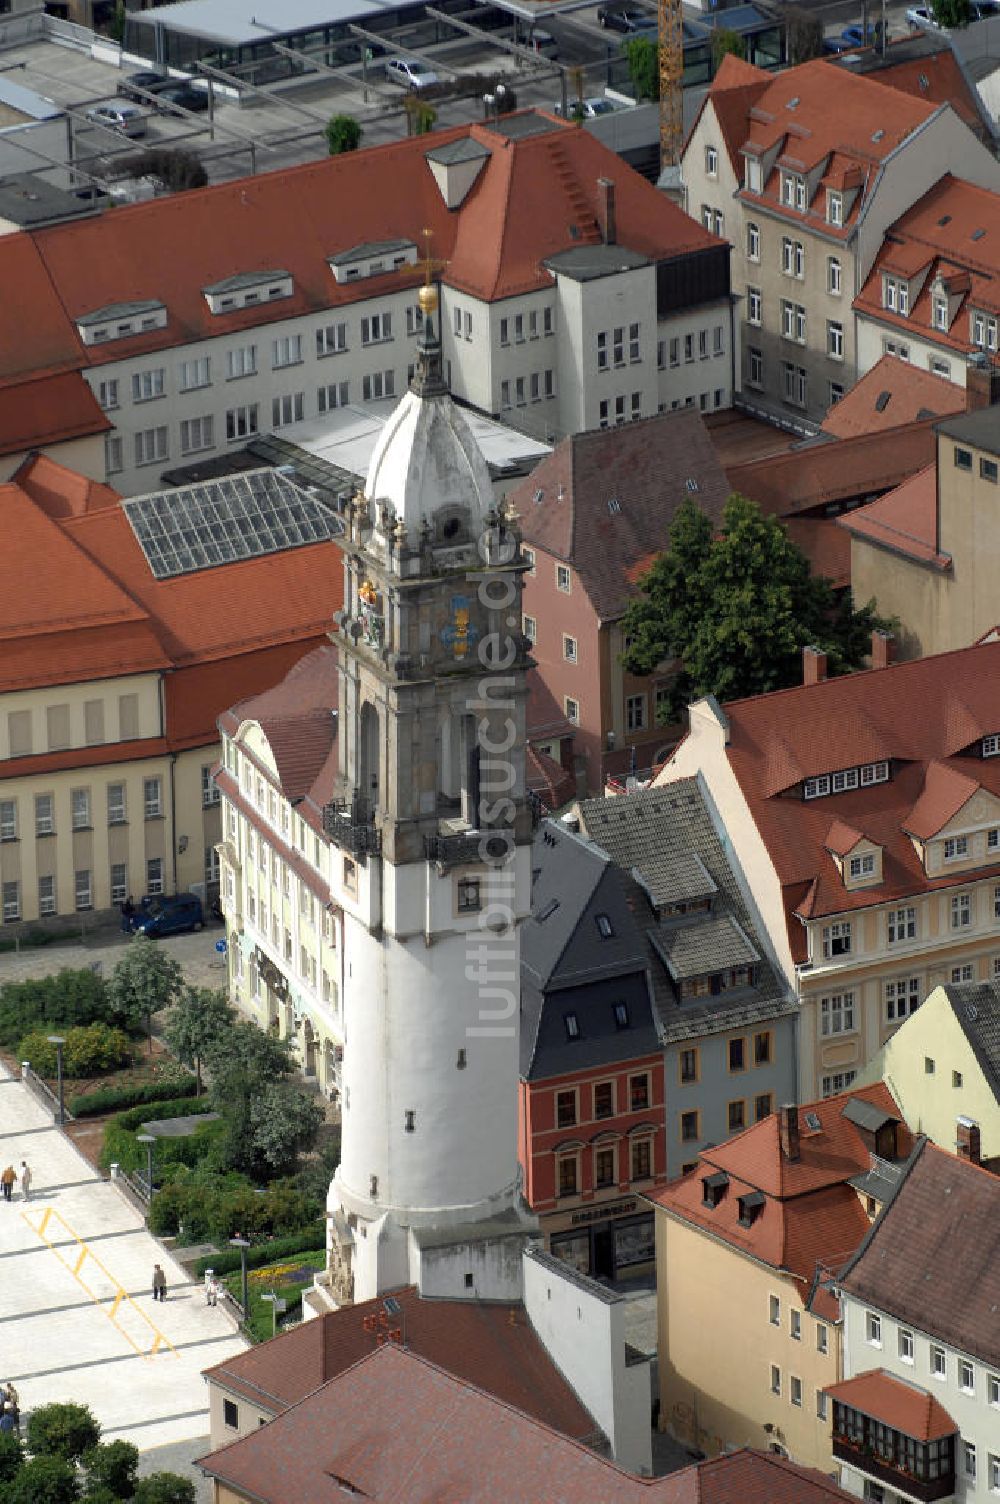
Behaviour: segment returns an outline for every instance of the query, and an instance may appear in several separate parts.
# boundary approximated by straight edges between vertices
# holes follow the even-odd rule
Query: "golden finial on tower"
[[[443,269],[447,262],[431,257],[431,243],[434,232],[429,228],[424,228],[422,232],[425,240],[425,251],[423,259],[424,281],[418,293],[418,303],[424,315],[429,316],[436,312],[438,305],[438,294],[433,282],[433,272]]]

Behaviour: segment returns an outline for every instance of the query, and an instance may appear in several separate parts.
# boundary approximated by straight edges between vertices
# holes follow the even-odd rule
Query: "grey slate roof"
[[[544,264],[551,270],[579,282],[594,280],[649,265],[649,257],[618,244],[597,244],[569,248],[546,258]]]
[[[347,265],[359,260],[366,260],[382,254],[389,254],[413,248],[414,242],[407,239],[392,239],[384,241],[362,243],[329,258],[329,265],[334,266]]]
[[[1000,454],[1000,423],[993,408],[989,407],[980,410],[961,414],[941,420],[936,426],[936,432],[945,434],[961,443],[966,443],[994,454]]]
[[[577,806],[583,832],[618,865],[634,875],[637,895],[642,893],[650,920],[644,925],[644,941],[659,1030],[665,1044],[795,1014],[799,1006],[767,956],[696,779],[692,778],[613,799],[589,799]],[[681,1003],[653,937],[662,938],[665,932],[644,897],[674,862],[679,866],[693,855],[701,862],[716,888],[712,916],[691,916],[691,925],[678,926],[674,933],[691,932],[690,946],[698,945],[697,930],[720,919],[731,919],[759,957],[756,985]],[[721,961],[718,969],[741,962]],[[661,904],[670,902],[669,893],[662,893]],[[647,873],[654,873],[654,884],[647,881]]]
[[[425,155],[427,160],[442,165],[453,165],[464,162],[481,159],[491,155],[490,149],[475,140],[470,136],[459,138],[429,150]]]
[[[720,971],[726,968],[752,964],[759,960],[759,954],[732,915],[728,914],[718,919],[705,919],[685,925],[661,925],[650,931],[651,941],[676,980],[681,980]]]
[[[74,322],[83,327],[136,316],[160,310],[164,305],[160,300],[144,300],[110,304],[86,314],[78,316]]]
[[[207,295],[215,295],[257,286],[270,281],[289,278],[290,274],[286,269],[266,269],[264,270],[237,273],[203,288],[203,293]]]
[[[717,891],[717,886],[696,851],[649,853],[644,860],[640,879],[648,891],[652,902],[658,906],[711,898]]]
[[[894,1115],[886,1112],[874,1104],[852,1097],[845,1106],[843,1116],[860,1127],[875,1133],[887,1123],[898,1120]]]
[[[994,982],[944,985],[944,990],[973,1050],[996,1100],[1000,1104],[1000,983]]]

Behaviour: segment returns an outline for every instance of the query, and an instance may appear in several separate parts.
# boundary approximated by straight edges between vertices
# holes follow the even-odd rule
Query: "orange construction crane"
[[[660,94],[659,113],[661,186],[679,186],[679,174],[683,135],[683,33],[682,0],[658,0],[658,51]]]

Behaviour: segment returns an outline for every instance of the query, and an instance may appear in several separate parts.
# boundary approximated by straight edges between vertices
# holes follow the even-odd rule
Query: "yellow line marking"
[[[21,1216],[28,1227],[42,1239],[61,1263],[108,1318],[136,1353],[143,1358],[150,1358],[165,1348],[178,1357],[176,1349],[110,1272],[98,1257],[55,1208],[50,1206],[45,1209],[37,1226],[33,1224],[27,1213],[22,1211]],[[136,1342],[132,1335],[119,1323],[118,1312],[124,1301],[150,1330],[152,1340],[148,1349]],[[94,1291],[79,1274],[89,1257],[114,1288],[115,1293],[110,1307],[106,1305],[107,1297]],[[47,1230],[53,1215],[80,1249],[73,1266],[55,1245]]]

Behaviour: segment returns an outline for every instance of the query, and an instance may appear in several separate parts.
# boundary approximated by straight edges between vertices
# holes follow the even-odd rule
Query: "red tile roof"
[[[262,1504],[330,1504],[344,1496],[360,1497],[374,1504],[601,1504],[840,1504],[849,1497],[822,1476],[781,1459],[743,1450],[662,1478],[640,1478],[405,1349],[390,1344],[380,1348],[263,1427],[200,1460],[201,1470],[241,1496]]]
[[[906,819],[904,829],[922,841],[938,834],[945,824],[955,817],[980,788],[978,780],[959,770],[952,764],[933,761],[927,765],[923,790]]]
[[[607,430],[594,430],[566,437],[508,496],[519,513],[524,542],[572,565],[599,617],[604,621],[618,618],[635,592],[636,566],[669,547],[669,527],[680,503],[691,496],[714,522],[719,524],[730,488],[698,411],[680,410]]]
[[[936,439],[932,417],[886,431],[833,440],[808,443],[788,451],[726,468],[730,487],[758,502],[763,511],[785,517],[833,502],[883,492],[897,486],[936,458]]]
[[[741,150],[745,137],[748,112],[770,83],[770,74],[728,53],[719,67],[692,125],[692,132],[700,119],[702,112],[710,101],[720,128],[721,136],[735,173],[740,182],[743,177],[743,161]]]
[[[82,514],[105,507],[118,507],[120,500],[119,494],[108,485],[95,481],[43,454],[35,454],[26,459],[13,478],[18,486],[49,516],[56,519]]]
[[[544,1349],[520,1304],[422,1299],[414,1287],[393,1292],[400,1305],[407,1350],[466,1383],[475,1385],[506,1405],[512,1405],[565,1436],[582,1440],[592,1437],[598,1428]],[[374,1336],[363,1328],[366,1316],[382,1314],[382,1297],[306,1322],[269,1342],[234,1355],[205,1371],[206,1378],[277,1413],[292,1406],[372,1353],[376,1346]]]
[[[990,132],[977,91],[967,78],[946,37],[925,35],[918,37],[903,37],[890,41],[884,58],[875,51],[868,51],[850,62],[844,57],[829,60],[837,67],[867,76],[876,76],[879,82],[922,100],[936,104],[947,103],[972,131],[990,144]]]
[[[862,832],[838,819],[832,823],[825,842],[826,848],[834,854],[844,857],[850,853],[864,837]]]
[[[995,314],[1000,312],[1000,195],[946,174],[891,227],[867,280],[854,302],[855,309],[887,326],[930,340],[935,344],[968,356],[976,350],[971,340],[970,310],[978,309]],[[911,289],[909,313],[905,316],[883,308],[883,270],[890,269],[905,251],[912,265],[923,264],[927,269],[917,290]],[[932,284],[938,274],[953,282],[954,290],[962,292],[948,332],[932,327]]]
[[[117,208],[113,212],[0,239],[0,280],[21,292],[0,314],[0,376],[100,363],[372,297],[406,288],[408,276],[395,273],[340,285],[332,275],[327,259],[363,243],[407,238],[423,249],[423,231],[430,230],[435,255],[445,260],[444,283],[484,299],[499,299],[554,285],[543,259],[571,247],[600,242],[598,178],[615,180],[618,239],[632,250],[659,260],[723,245],[588,132],[552,117],[547,130],[512,139],[501,125],[463,125],[237,181]],[[74,321],[111,304],[148,299],[163,301],[168,311],[167,327],[104,344],[82,346]],[[234,274],[281,267],[293,276],[294,294],[280,303],[212,314],[202,289]],[[468,137],[490,154],[462,206],[448,210],[426,158],[428,151]],[[423,272],[414,266],[409,284],[416,288]]]
[[[572,774],[553,758],[529,742],[526,752],[526,784],[529,790],[537,795],[549,811],[557,810],[574,798],[576,793],[576,781]]]
[[[865,507],[835,520],[838,528],[852,536],[867,540],[890,551],[942,570],[950,568],[950,556],[937,551],[937,468],[936,461],[899,486]]]
[[[955,1435],[959,1428],[945,1409],[933,1395],[897,1378],[884,1369],[877,1369],[829,1386],[825,1392],[834,1399],[917,1441],[934,1441]]]
[[[948,380],[891,355],[885,355],[828,411],[821,428],[836,439],[905,426],[919,418],[940,417],[965,411],[966,403],[964,389]]]
[[[727,756],[782,886],[793,951],[801,940],[796,911],[812,917],[871,906],[968,881],[968,873],[928,879],[905,829],[924,791],[927,768],[934,762],[944,763],[1000,796],[1000,759],[981,759],[976,744],[982,736],[1000,732],[1000,711],[995,688],[1000,670],[1000,642],[994,642],[729,703],[723,709],[730,729]],[[848,892],[826,847],[827,834],[835,818],[858,828],[883,849],[882,883]],[[805,778],[884,760],[892,762],[889,781],[807,801],[782,796]]]
[[[850,75],[819,58],[770,76],[769,86],[758,95],[745,120],[743,145],[763,155],[777,148],[776,165],[759,195],[742,188],[739,195],[749,204],[763,201],[774,214],[793,222],[822,225],[825,235],[846,240],[856,225],[868,191],[885,159],[936,111],[935,104],[911,98],[869,76]],[[817,169],[855,176],[862,188],[839,228],[826,223],[825,192],[819,192],[804,212],[780,203],[778,162],[803,175]]]
[[[984,1362],[995,1371],[1000,1363],[1000,1177],[924,1140],[862,1248],[841,1275],[840,1284],[849,1295]]]
[[[83,377],[77,370],[45,376],[6,388],[0,402],[0,455],[30,450],[108,431],[112,426]]]
[[[837,526],[838,519],[801,515],[788,517],[784,521],[788,537],[807,557],[812,573],[829,579],[835,588],[847,587],[851,581],[851,562],[850,541]]]
[[[780,1114],[773,1114],[719,1146],[702,1151],[695,1170],[648,1197],[666,1212],[793,1277],[819,1311],[836,1319],[836,1302],[817,1278],[817,1270],[834,1271],[856,1250],[870,1224],[850,1179],[869,1170],[872,1150],[854,1122],[844,1116],[844,1108],[852,1099],[870,1103],[901,1122],[901,1114],[888,1088],[881,1083],[798,1108],[800,1151],[798,1160],[787,1159],[780,1144]],[[702,1179],[721,1170],[729,1176],[729,1184],[716,1207],[705,1206]],[[748,1228],[740,1224],[740,1198],[755,1191],[764,1194],[765,1204]],[[900,1150],[909,1145],[905,1129],[899,1127]],[[807,1114],[819,1119],[819,1129],[808,1127]]]

